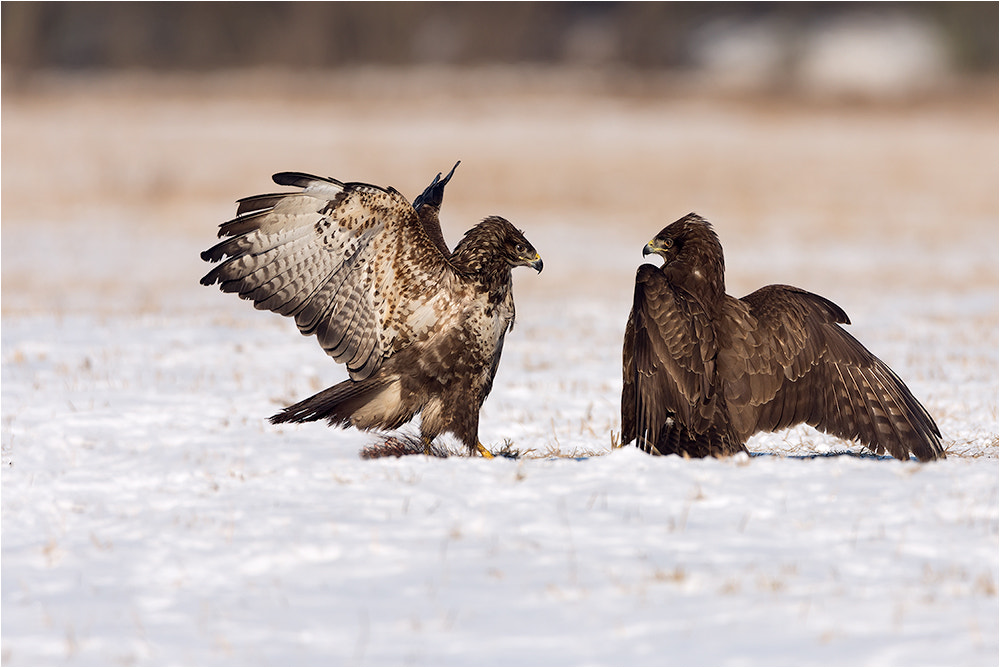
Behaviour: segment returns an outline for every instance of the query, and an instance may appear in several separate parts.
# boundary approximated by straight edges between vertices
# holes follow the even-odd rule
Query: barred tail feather
[[[353,426],[362,429],[396,429],[413,418],[414,412],[405,408],[401,399],[401,386],[398,378],[374,377],[360,381],[346,380],[282,410],[270,418],[271,423],[299,423],[326,419],[330,425]]]

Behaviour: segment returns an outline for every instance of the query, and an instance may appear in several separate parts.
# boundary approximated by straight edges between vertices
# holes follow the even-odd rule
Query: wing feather
[[[623,348],[623,444],[638,438],[638,445],[647,450],[655,444],[667,419],[674,415],[691,430],[700,432],[708,429],[715,410],[712,389],[712,378],[716,348],[714,333],[707,315],[694,300],[688,299],[673,287],[656,267],[647,264],[640,267],[637,274],[633,304]]]
[[[625,445],[636,439],[637,432],[637,401],[636,397],[638,374],[635,357],[635,303],[627,320],[623,343],[623,386],[621,404],[621,444]]]
[[[302,334],[315,336],[325,351],[348,368],[352,378],[362,381],[377,370],[385,356],[420,336],[434,321],[425,319],[415,328],[408,316],[423,309],[445,289],[445,277],[452,271],[446,255],[428,235],[414,208],[397,190],[360,183],[347,183],[297,172],[275,174],[276,184],[297,187],[300,191],[250,196],[238,201],[236,218],[220,225],[221,242],[201,254],[206,261],[221,262],[202,278],[203,285],[218,283],[223,291],[235,293],[254,302],[255,307],[293,317]]]
[[[443,198],[444,189],[452,177],[460,162],[459,160],[442,180],[440,172],[435,178],[413,202],[413,207],[417,212],[426,233],[434,245],[445,255],[450,255],[450,251],[444,239],[439,219],[439,213]]]
[[[759,431],[773,431],[803,422],[844,439],[855,439],[877,453],[888,451],[896,458],[907,459],[910,452],[922,460],[944,457],[939,430],[931,417],[894,372],[839,325],[850,323],[846,315],[836,304],[814,294],[787,286],[768,286],[728,305],[727,318],[748,330],[745,337],[734,336],[732,348],[719,358],[719,372],[726,380],[726,403],[739,436],[744,439]]]

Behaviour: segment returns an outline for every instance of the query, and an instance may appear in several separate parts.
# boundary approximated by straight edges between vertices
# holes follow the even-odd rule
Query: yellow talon
[[[491,459],[495,456],[481,444],[477,440],[476,449],[484,458]]]
[[[432,445],[432,441],[426,437],[422,437],[424,448],[424,455],[429,456],[433,455],[431,445]]]

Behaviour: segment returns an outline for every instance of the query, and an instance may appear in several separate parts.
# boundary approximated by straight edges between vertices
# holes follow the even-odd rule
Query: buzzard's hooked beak
[[[672,245],[672,240],[668,239],[666,241],[657,237],[655,237],[644,246],[642,253],[644,257],[650,254],[659,254],[666,259],[666,255],[664,253],[670,249]]]
[[[534,260],[530,262],[528,266],[535,269],[537,273],[541,272],[543,268],[543,262],[540,256],[536,253]]]

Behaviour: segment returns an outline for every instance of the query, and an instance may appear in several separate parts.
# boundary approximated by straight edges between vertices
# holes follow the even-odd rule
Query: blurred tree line
[[[197,71],[237,67],[283,67],[313,69],[372,64],[591,64],[653,69],[685,67],[697,27],[713,20],[748,21],[779,19],[792,26],[806,28],[847,11],[899,11],[932,23],[944,38],[952,68],[967,72],[996,72],[998,55],[998,2],[883,3],[679,2],[168,2],[2,2],[2,61],[5,71],[29,72],[41,69],[136,69]]]

